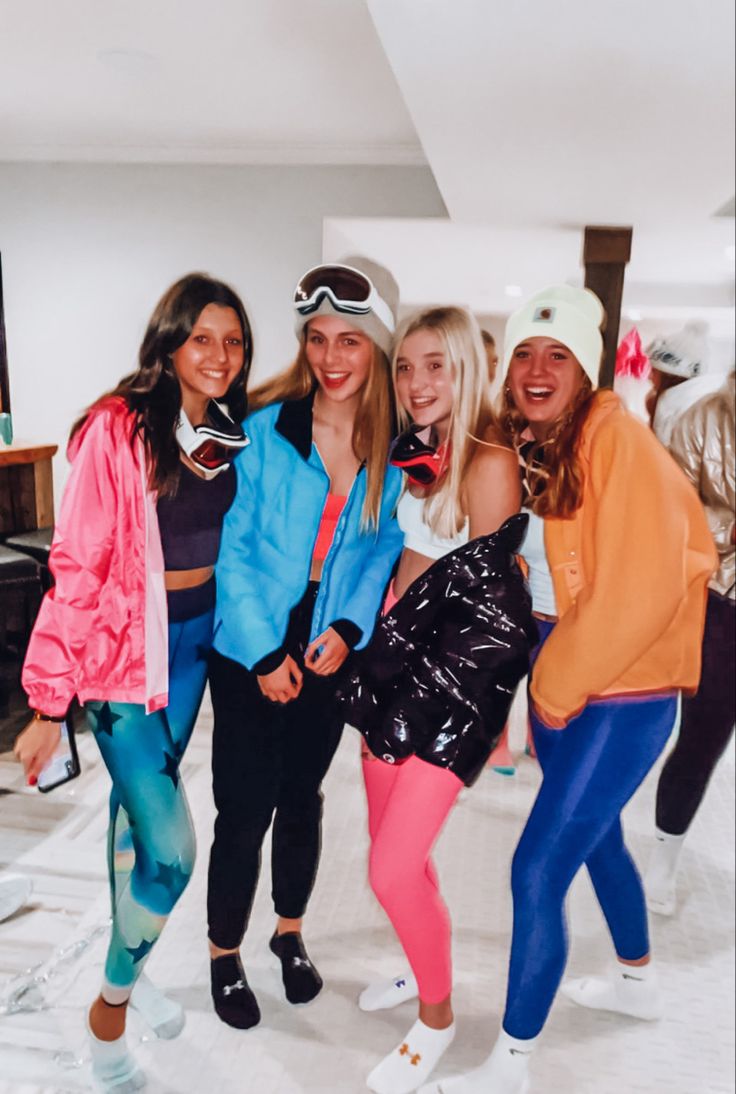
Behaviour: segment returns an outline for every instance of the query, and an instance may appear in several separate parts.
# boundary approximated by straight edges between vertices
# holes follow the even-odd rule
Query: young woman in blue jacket
[[[399,290],[388,270],[361,258],[308,270],[297,286],[294,302],[299,349],[294,366],[251,393],[246,428],[252,443],[237,461],[237,496],[225,520],[217,571],[217,597],[211,687],[214,712],[213,779],[217,815],[209,868],[208,915],[213,1002],[220,1019],[237,1028],[250,1028],[261,1018],[238,955],[258,882],[262,841],[273,820],[272,890],[277,922],[269,947],[280,960],[288,1002],[307,1003],[319,993],[323,983],[305,950],[300,930],[319,862],[322,801],[320,787],[339,743],[343,721],[334,698],[349,650],[367,645],[402,539],[394,516],[401,474],[387,463],[392,428],[390,356]]]

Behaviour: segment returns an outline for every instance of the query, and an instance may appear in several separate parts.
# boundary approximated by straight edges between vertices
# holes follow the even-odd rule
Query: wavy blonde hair
[[[366,383],[361,390],[353,427],[352,444],[355,457],[366,464],[367,479],[366,496],[361,517],[361,531],[377,531],[380,518],[380,509],[393,425],[390,366],[386,354],[373,342],[373,359]],[[249,413],[274,403],[305,398],[315,386],[315,378],[307,359],[305,345],[307,325],[301,338],[298,354],[293,364],[272,378],[257,386],[248,396]]]
[[[392,368],[395,392],[402,344],[409,335],[422,330],[433,331],[439,336],[447,365],[451,371],[454,393],[448,436],[449,463],[439,487],[426,497],[424,509],[426,522],[436,535],[451,538],[463,527],[467,516],[463,509],[462,486],[467,470],[479,443],[508,448],[497,422],[491,402],[487,370],[487,361],[478,324],[470,312],[463,308],[448,306],[422,310],[404,321],[397,332]],[[397,416],[401,429],[406,429],[412,420],[396,396]]]

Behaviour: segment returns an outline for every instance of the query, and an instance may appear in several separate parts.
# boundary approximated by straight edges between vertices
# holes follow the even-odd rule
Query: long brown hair
[[[590,379],[584,375],[582,384],[567,411],[557,422],[545,440],[534,444],[524,458],[520,457],[525,473],[525,506],[538,516],[565,519],[569,519],[582,504],[583,488],[583,471],[578,458],[578,452],[583,430],[595,396]],[[518,453],[524,441],[523,435],[529,424],[517,408],[507,382],[503,390],[500,413],[501,425],[510,443]]]
[[[231,416],[236,422],[245,417],[247,408],[246,385],[253,354],[253,343],[251,327],[245,308],[237,293],[226,284],[201,273],[194,273],[184,277],[171,286],[160,299],[151,317],[140,350],[137,370],[122,379],[114,389],[104,395],[74,423],[70,436],[74,437],[96,405],[106,399],[117,396],[122,398],[137,417],[132,439],[139,435],[143,438],[149,463],[149,483],[160,495],[175,492],[181,465],[176,429],[181,405],[181,389],[170,355],[187,341],[203,309],[211,304],[232,308],[238,316],[244,340],[244,364],[223,398]]]
[[[366,494],[361,520],[361,530],[377,530],[380,517],[380,508],[393,425],[390,368],[388,360],[380,348],[373,342],[373,360],[366,382],[361,390],[353,427],[352,445],[356,458],[366,464],[367,483]],[[293,364],[272,378],[259,385],[247,395],[251,412],[274,403],[305,398],[315,387],[316,382],[306,356],[305,339],[303,334],[297,356]]]

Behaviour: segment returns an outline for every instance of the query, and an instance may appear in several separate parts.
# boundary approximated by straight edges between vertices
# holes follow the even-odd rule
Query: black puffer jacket
[[[356,668],[341,693],[346,721],[361,731],[373,755],[390,763],[401,762],[412,755],[452,771],[469,786],[476,780],[502,732],[517,685],[528,671],[530,650],[536,640],[536,627],[531,614],[531,599],[514,556],[524,536],[529,517],[517,513],[492,535],[480,537],[442,557],[414,582],[390,612],[379,621],[370,644],[360,656]]]

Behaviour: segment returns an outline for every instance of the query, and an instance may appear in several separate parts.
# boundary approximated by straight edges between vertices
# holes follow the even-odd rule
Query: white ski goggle
[[[212,479],[229,467],[234,454],[248,445],[250,441],[242,429],[229,415],[224,405],[211,400],[208,407],[206,420],[202,425],[193,426],[182,408],[179,413],[179,418],[176,431],[176,439],[181,449],[203,474],[205,478]]]
[[[324,299],[328,299],[337,312],[349,315],[366,315],[372,311],[392,334],[395,328],[395,321],[390,309],[369,278],[359,270],[345,265],[333,264],[316,266],[305,273],[296,286],[293,301],[295,310],[302,316],[308,317],[317,312]]]

